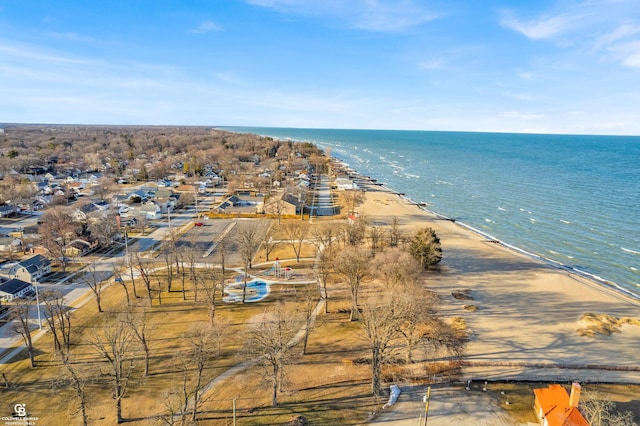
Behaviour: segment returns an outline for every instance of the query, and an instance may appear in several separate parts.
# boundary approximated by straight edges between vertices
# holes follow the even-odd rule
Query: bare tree
[[[389,244],[391,247],[395,247],[399,245],[402,239],[402,233],[399,227],[399,219],[395,215],[392,219],[391,227],[389,231]]]
[[[222,290],[223,283],[219,281],[219,276],[215,270],[211,267],[203,269],[197,273],[194,283],[195,286],[202,289],[208,306],[208,313],[210,324],[213,328],[217,304],[217,300]]]
[[[140,276],[143,280],[144,283],[147,290],[149,300],[150,304],[152,300],[151,288],[150,277],[146,267],[142,259],[136,251],[135,256],[135,261],[136,269],[138,269]],[[132,278],[133,280],[133,273]]]
[[[370,266],[371,273],[384,284],[385,287],[392,289],[407,283],[412,283],[418,280],[421,269],[421,264],[408,253],[398,248],[392,248],[376,254],[372,260]]]
[[[126,299],[127,303],[127,306],[131,306],[131,302],[129,292],[127,285],[120,272],[123,269],[122,262],[112,263],[112,269],[114,277],[114,281],[122,286],[125,292]]]
[[[143,349],[144,355],[144,372],[143,374],[146,378],[149,374],[150,358],[150,331],[148,325],[146,308],[142,308],[142,311],[134,311],[131,309],[127,309],[124,315],[120,320],[132,329],[131,330]]]
[[[274,238],[277,233],[280,225],[274,225],[270,223],[266,230],[263,237],[263,244],[265,251],[265,259],[268,263],[270,253],[273,251],[277,244],[277,242]]]
[[[327,288],[328,278],[332,269],[332,250],[328,249],[323,249],[322,251],[318,252],[314,266],[313,273],[320,287],[321,296],[325,301],[324,305],[325,313],[329,313],[328,306],[328,292]]]
[[[375,395],[379,395],[382,393],[381,382],[381,369],[392,343],[393,339],[397,336],[398,330],[402,321],[401,317],[397,315],[398,309],[398,305],[397,292],[386,291],[380,294],[366,298],[362,306],[362,312],[360,320],[364,334],[365,339],[371,352],[372,357],[371,368],[372,380],[371,384],[372,390]]]
[[[372,251],[377,251],[383,249],[383,231],[381,227],[376,225],[368,227],[368,235]]]
[[[88,286],[92,292],[97,305],[98,311],[100,313],[104,312],[101,305],[101,296],[102,288],[105,284],[102,279],[101,272],[97,270],[96,263],[92,261],[86,268],[85,272],[80,276],[80,281]]]
[[[303,291],[303,300],[304,304],[302,309],[304,322],[304,332],[302,350],[302,355],[306,355],[309,336],[313,328],[314,322],[316,315],[316,307],[318,303],[318,295],[314,288],[310,286],[306,286]]]
[[[113,388],[113,398],[115,402],[116,414],[116,419],[118,424],[123,423],[122,410],[122,400],[125,396],[129,385],[133,370],[134,360],[134,352],[132,348],[132,344],[135,338],[133,330],[125,322],[117,320],[111,325],[103,329],[103,331],[93,338],[92,345],[101,357],[107,362],[111,379],[111,384]]]
[[[605,396],[596,391],[591,391],[587,392],[583,392],[580,401],[580,410],[591,426],[636,426],[637,424],[634,420],[634,414],[630,411],[619,412],[615,403]]]
[[[87,426],[89,424],[88,419],[87,407],[88,401],[88,396],[86,390],[87,378],[77,371],[71,364],[67,358],[62,363],[70,376],[72,385],[76,393],[78,400],[79,410],[81,414],[82,422],[83,426]]]
[[[102,246],[109,246],[120,233],[116,222],[112,216],[107,216],[105,217],[94,217],[89,220],[88,228],[92,236],[97,238]]]
[[[325,250],[331,248],[333,241],[336,237],[335,226],[332,224],[321,224],[313,227],[310,232],[311,233],[310,237],[312,243],[316,248],[317,251]]]
[[[344,278],[348,283],[351,295],[351,303],[352,301],[350,320],[355,321],[358,316],[358,294],[360,285],[363,279],[369,275],[369,266],[370,256],[368,252],[358,248],[354,248],[340,251],[333,260],[333,270]]]
[[[307,224],[292,222],[288,222],[283,225],[283,228],[288,240],[290,245],[294,251],[296,258],[297,263],[299,263],[303,244],[308,232],[309,228]]]
[[[248,269],[252,269],[252,260],[255,253],[258,249],[262,241],[261,234],[261,227],[259,221],[251,221],[241,226],[237,233],[237,239],[240,253]]]
[[[44,306],[44,315],[52,334],[54,342],[54,351],[59,354],[63,362],[67,362],[69,355],[71,331],[71,311],[64,303],[63,293],[59,290],[46,290],[39,293]]]
[[[272,406],[277,406],[277,397],[283,386],[285,377],[285,369],[291,358],[290,342],[299,330],[300,322],[294,313],[286,311],[283,303],[279,303],[272,309],[266,311],[261,322],[253,326],[250,331],[247,343],[249,351],[258,358],[263,369],[263,379],[271,384],[272,396]]]
[[[360,190],[346,190],[341,192],[342,198],[344,202],[346,208],[349,213],[354,212],[355,208],[364,202],[365,198],[364,192]]]
[[[17,299],[10,310],[9,318],[11,322],[11,331],[16,334],[18,334],[22,337],[29,356],[30,362],[32,368],[36,368],[35,355],[35,350],[33,344],[31,333],[31,327],[29,318],[31,311],[31,306],[30,302],[23,299]]]
[[[64,207],[55,207],[48,210],[42,215],[41,224],[38,232],[42,237],[42,241],[46,248],[51,252],[54,257],[60,261],[64,272],[68,263],[65,256],[66,244],[78,235],[80,228],[78,224],[74,222],[69,210]]]
[[[198,410],[202,397],[201,393],[203,386],[203,373],[211,358],[217,356],[218,342],[214,341],[217,335],[209,330],[204,330],[200,329],[191,333],[188,337],[191,345],[191,356],[192,362],[195,366],[196,372],[195,383],[193,388],[192,397],[193,402],[191,420],[195,423]]]
[[[259,222],[253,221],[240,228],[237,235],[240,254],[243,260],[244,266],[243,290],[242,303],[244,304],[246,300],[247,283],[249,275],[249,271],[252,267],[252,258],[259,247],[261,242]]]
[[[356,246],[360,245],[363,241],[365,237],[366,233],[366,218],[362,216],[358,216],[352,219],[342,227],[342,235],[344,239],[345,245]]]
[[[286,204],[282,197],[283,197],[283,193],[278,193],[271,197],[267,206],[269,212],[273,212],[277,215],[278,225],[281,225],[281,220]]]
[[[405,342],[405,359],[408,364],[413,362],[413,353],[418,344],[427,336],[435,330],[444,325],[437,316],[437,307],[439,299],[435,293],[427,291],[412,283],[406,283],[402,289],[395,289],[396,296],[399,300],[397,316],[401,317],[398,330]]]

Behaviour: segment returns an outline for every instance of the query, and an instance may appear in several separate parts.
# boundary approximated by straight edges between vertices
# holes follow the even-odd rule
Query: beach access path
[[[393,217],[397,217],[403,230],[408,233],[426,226],[434,228],[441,241],[443,254],[439,272],[433,272],[427,279],[426,286],[444,296],[440,312],[444,317],[463,317],[471,334],[465,357],[464,380],[527,380],[640,383],[640,325],[623,325],[618,333],[588,337],[579,335],[577,331],[582,325],[580,319],[584,313],[598,313],[621,317],[640,318],[640,302],[597,283],[547,264],[497,243],[454,222],[437,216],[383,187],[370,185],[366,187],[366,200],[359,211],[371,221],[380,224],[391,224]],[[455,290],[468,290],[470,299],[460,300],[451,296]],[[469,310],[471,304],[476,311]]]

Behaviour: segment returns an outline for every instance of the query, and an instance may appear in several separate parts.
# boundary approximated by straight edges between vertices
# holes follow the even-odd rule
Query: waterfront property
[[[541,425],[548,426],[562,426],[566,425],[581,426],[588,426],[589,424],[578,408],[581,390],[581,386],[574,382],[569,395],[562,385],[553,384],[546,388],[534,389],[535,399],[535,411]]]

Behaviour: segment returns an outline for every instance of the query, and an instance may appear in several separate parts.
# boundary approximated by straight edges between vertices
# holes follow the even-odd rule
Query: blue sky
[[[98,1],[4,0],[0,2],[0,122],[108,124],[153,124],[443,130],[640,135],[640,6],[637,0],[423,0],[158,0]]]

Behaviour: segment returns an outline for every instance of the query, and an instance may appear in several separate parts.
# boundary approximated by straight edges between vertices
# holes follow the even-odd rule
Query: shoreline
[[[348,170],[350,175],[355,175],[360,181],[365,181],[365,185],[371,184],[380,189],[394,195],[410,205],[415,206],[421,210],[441,220],[448,221],[460,227],[504,248],[537,261],[558,271],[563,271],[588,281],[592,284],[633,300],[640,302],[640,294],[637,294],[632,291],[621,286],[613,281],[607,280],[598,276],[564,264],[560,262],[528,251],[524,249],[499,239],[468,224],[446,216],[426,207],[426,203],[417,202],[406,196],[405,192],[399,192],[374,178],[360,174],[358,171],[352,168],[340,158],[331,156],[330,161],[336,162],[344,169]]]
[[[441,298],[439,313],[444,319],[462,318],[469,334],[463,369],[463,379],[479,380],[572,381],[585,382],[640,383],[640,362],[636,356],[640,351],[640,301],[627,294],[566,269],[492,239],[468,226],[422,207],[406,196],[383,185],[362,183],[366,199],[357,211],[376,224],[387,225],[397,218],[402,232],[411,233],[425,225],[434,228],[441,242],[443,253],[438,272],[426,273],[423,286],[437,292]],[[600,328],[610,319],[616,321],[618,328],[612,331]],[[469,297],[461,300],[455,296],[463,289]]]

